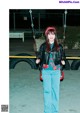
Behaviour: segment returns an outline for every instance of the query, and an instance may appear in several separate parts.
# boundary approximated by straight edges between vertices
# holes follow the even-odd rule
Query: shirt
[[[47,68],[44,69],[49,70],[59,70],[60,68],[60,64],[56,66],[54,63],[53,54],[53,52],[50,52],[50,53],[49,66],[48,64]],[[51,51],[52,49],[54,45],[54,44],[55,43],[51,44],[50,45]]]

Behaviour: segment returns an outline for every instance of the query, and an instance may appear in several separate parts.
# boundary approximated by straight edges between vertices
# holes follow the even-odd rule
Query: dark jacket
[[[65,53],[61,44],[59,44],[59,49],[57,50],[56,51],[54,45],[52,49],[52,51],[51,49],[48,53],[46,50],[46,43],[43,43],[40,47],[39,51],[36,56],[38,57],[36,58],[39,58],[41,60],[40,65],[40,69],[42,69],[43,64],[47,64],[48,66],[49,62],[50,54],[51,52],[53,56],[53,61],[55,65],[61,64],[61,60],[65,60]]]

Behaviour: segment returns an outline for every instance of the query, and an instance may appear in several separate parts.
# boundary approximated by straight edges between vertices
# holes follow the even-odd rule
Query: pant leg
[[[60,70],[56,70],[52,72],[51,80],[52,94],[52,113],[58,113],[59,109],[59,96],[60,82],[60,74],[61,76]]]
[[[52,113],[51,110],[51,100],[52,102],[51,98],[52,100],[51,95],[51,78],[50,71],[48,70],[45,71],[44,69],[42,72],[43,83],[43,87],[44,97],[44,113]]]

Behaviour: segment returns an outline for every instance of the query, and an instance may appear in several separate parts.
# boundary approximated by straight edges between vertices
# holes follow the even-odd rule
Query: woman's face
[[[51,32],[49,32],[47,36],[48,39],[50,44],[53,43],[54,43],[55,35],[53,31]]]

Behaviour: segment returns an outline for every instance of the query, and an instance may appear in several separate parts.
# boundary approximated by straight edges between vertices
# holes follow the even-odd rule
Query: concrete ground
[[[10,98],[9,96],[10,104],[10,113],[43,113],[44,109],[43,102],[43,91],[42,82],[40,82],[39,77],[39,71],[37,70],[31,69],[30,65],[25,62],[21,62],[16,65],[15,69],[10,69]],[[80,113],[80,70],[75,71],[69,70],[64,70],[65,74],[65,77],[64,81],[61,82],[60,89],[60,108],[59,113]]]

